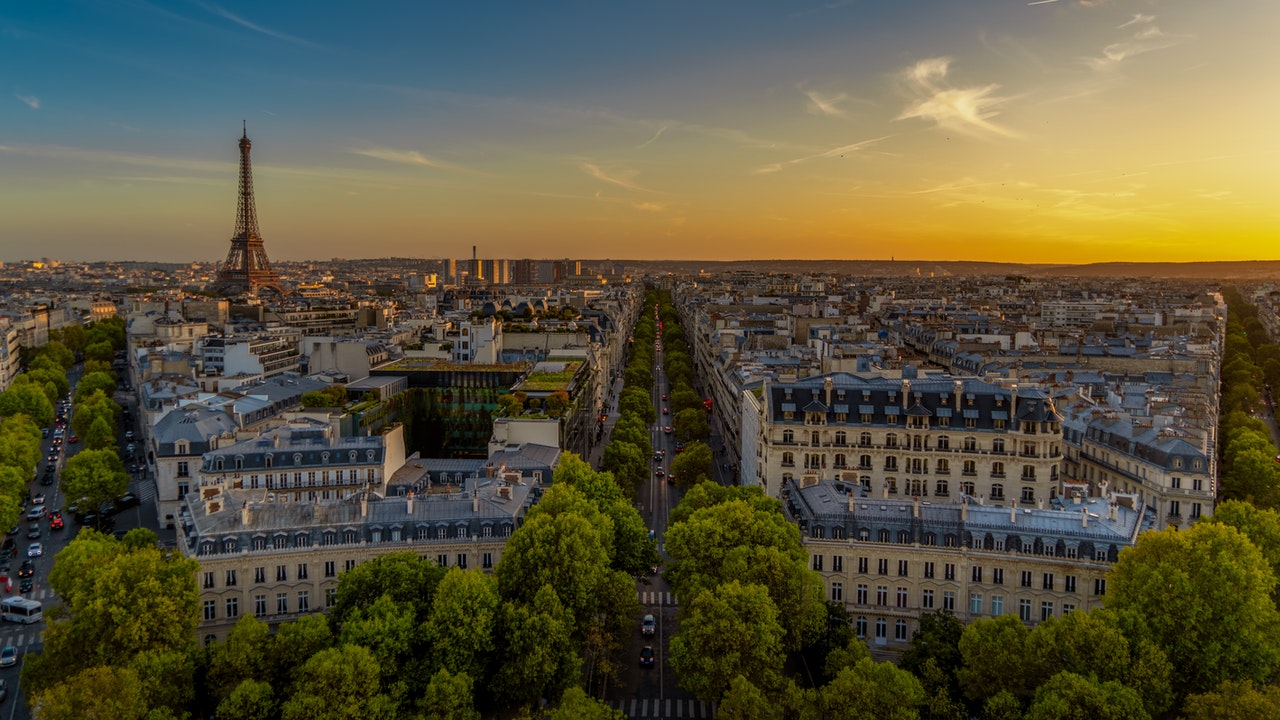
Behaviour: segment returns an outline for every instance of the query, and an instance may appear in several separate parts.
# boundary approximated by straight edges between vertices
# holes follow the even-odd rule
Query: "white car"
[[[35,558],[43,555],[43,548],[41,543],[37,542],[33,542],[28,546],[27,555],[28,558]]]
[[[26,518],[29,520],[38,520],[44,518],[45,509],[43,505],[34,505],[26,514]]]

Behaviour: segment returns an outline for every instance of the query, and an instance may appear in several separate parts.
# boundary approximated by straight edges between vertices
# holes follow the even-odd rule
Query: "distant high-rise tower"
[[[231,241],[231,247],[213,286],[214,291],[223,295],[253,295],[265,290],[282,293],[280,282],[268,259],[258,225],[254,199],[250,158],[251,141],[247,137],[247,127],[239,141],[240,159],[239,194],[235,233]]]

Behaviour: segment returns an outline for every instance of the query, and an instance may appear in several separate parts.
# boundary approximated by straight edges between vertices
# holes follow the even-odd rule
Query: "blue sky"
[[[100,2],[30,2],[0,7],[0,258],[217,260],[234,228],[236,141],[244,120],[252,140],[260,223],[271,257],[297,259],[338,256],[466,256],[473,244],[492,257],[735,258],[743,257],[996,259],[1024,261],[1275,259],[1280,238],[1277,71],[1280,66],[1280,2],[1258,0],[1215,3],[1186,0],[903,2],[383,2]]]

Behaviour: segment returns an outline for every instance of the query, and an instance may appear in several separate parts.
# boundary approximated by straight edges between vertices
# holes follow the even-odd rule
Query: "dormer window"
[[[215,469],[219,471],[223,470],[223,459],[220,457],[215,460]]]
[[[175,454],[180,455],[185,455],[190,454],[189,445],[188,441],[184,440],[180,440],[175,443]]]
[[[243,464],[244,460],[243,456],[236,456],[234,460],[235,464],[235,469],[238,470],[243,469]]]
[[[293,463],[296,465],[300,465],[302,462],[302,453],[295,453],[293,457]]]
[[[269,453],[265,455],[265,465],[267,468],[271,468],[273,464],[273,455]]]
[[[329,452],[326,451],[321,453],[322,462],[327,464],[329,461]]]

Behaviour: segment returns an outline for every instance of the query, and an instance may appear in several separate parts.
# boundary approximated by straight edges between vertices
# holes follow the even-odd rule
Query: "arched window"
[[[794,442],[794,432],[788,429],[783,431],[782,436],[782,442],[786,443],[790,443]]]
[[[847,444],[847,434],[843,431],[837,431],[835,434],[835,443],[838,445],[843,445]]]
[[[907,530],[900,530],[898,534],[898,544],[912,544],[912,539],[911,532]]]
[[[859,438],[859,444],[864,447],[868,447],[872,445],[872,437],[871,433],[867,432],[861,432]]]
[[[810,444],[813,446],[820,446],[820,433],[814,430],[811,434],[811,440]]]
[[[882,543],[888,543],[890,540],[890,531],[886,529],[881,529],[878,533],[878,541]]]
[[[935,494],[941,496],[945,496],[949,495],[949,484],[947,480],[941,479],[936,481]]]
[[[898,445],[898,439],[896,434],[892,433],[888,433],[885,438],[885,446],[888,448],[896,448]]]
[[[1005,467],[1003,462],[997,461],[992,463],[992,468],[991,473],[993,477],[1005,477]]]
[[[833,467],[838,468],[846,468],[846,456],[843,454],[837,454],[834,456]]]
[[[936,440],[938,450],[949,450],[949,437],[945,435],[939,435]]]
[[[1002,500],[1004,497],[1004,489],[1002,484],[998,483],[993,483],[991,486],[991,500]]]
[[[907,639],[907,621],[900,619],[895,622],[895,641],[901,641],[905,642]]]
[[[782,458],[781,462],[784,467],[790,467],[795,465],[794,454],[795,453],[788,451],[782,453]]]

